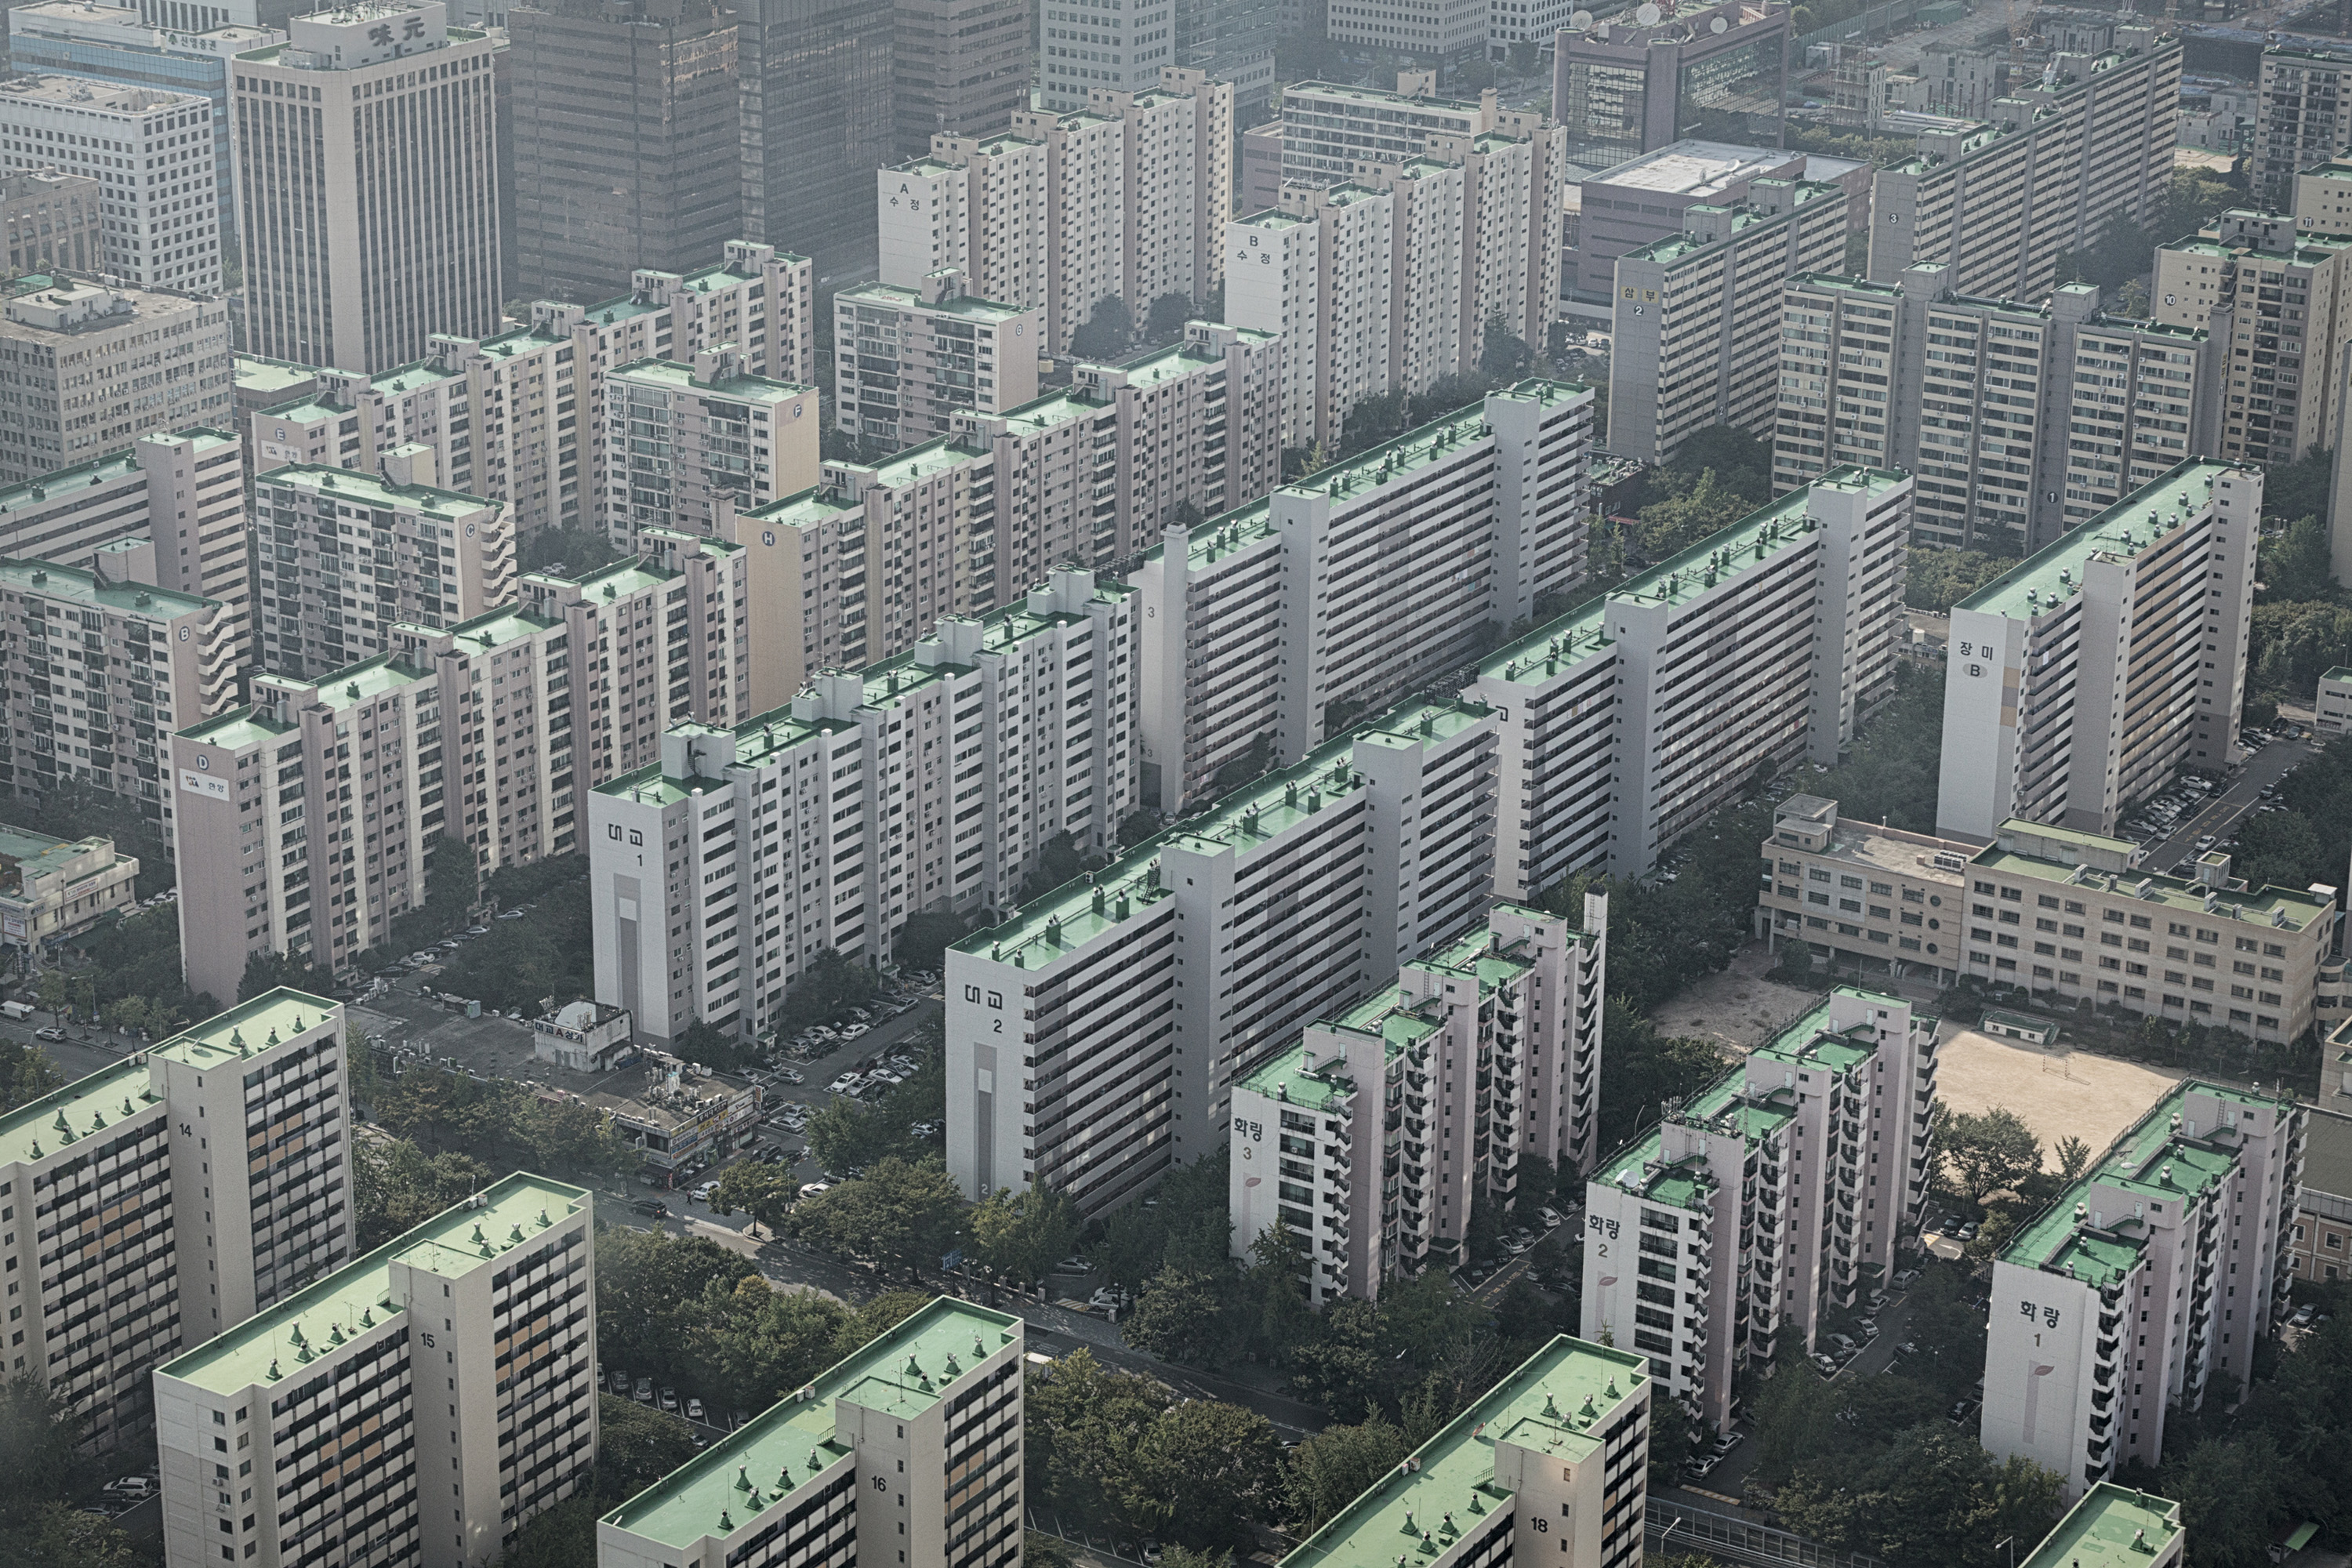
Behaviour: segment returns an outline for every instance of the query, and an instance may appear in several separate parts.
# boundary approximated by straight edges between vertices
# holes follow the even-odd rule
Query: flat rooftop
[[[836,1401],[886,1415],[917,1415],[944,1399],[954,1382],[1022,1334],[1021,1320],[942,1296],[814,1379],[802,1394],[786,1399],[603,1517],[603,1522],[684,1552],[707,1537],[739,1528],[826,1464],[849,1451],[835,1443]]]
[[[278,987],[215,1016],[150,1047],[150,1053],[198,1067],[240,1056],[247,1049],[260,1047],[278,1038],[290,1038],[328,1016],[338,1005],[331,1000],[286,987]]]
[[[0,584],[19,593],[80,605],[97,610],[163,620],[217,608],[220,602],[131,581],[100,580],[93,572],[52,562],[0,557]]]
[[[2019,618],[2050,611],[2081,587],[2085,563],[2095,556],[2129,555],[2150,545],[2173,519],[2195,514],[2211,504],[2214,487],[2239,466],[2190,459],[2136,490],[1960,601],[1955,608]]]
[[[335,708],[370,700],[402,687],[434,680],[434,675],[409,664],[396,655],[384,654],[356,663],[311,681],[299,681],[278,677],[265,678],[273,685],[291,692],[308,692],[310,700]]]
[[[933,301],[924,301],[919,289],[875,282],[840,290],[834,296],[837,310],[842,304],[866,304],[889,310],[931,313],[991,324],[1010,321],[1027,313],[1024,309],[967,295],[959,295]]]
[[[694,364],[650,356],[610,371],[608,379],[658,385],[681,391],[709,394],[748,403],[773,404],[809,393],[813,388],[757,375],[741,374],[721,376],[707,382],[698,378]]]
[[[2021,1563],[2021,1568],[2132,1568],[2156,1555],[2181,1531],[2179,1503],[2104,1480],[2092,1488]]]
[[[1806,161],[1803,153],[1762,147],[1685,139],[1648,152],[1611,167],[1586,180],[1583,184],[1686,196],[1701,201],[1727,194],[1735,185]]]
[[[50,104],[83,112],[119,115],[138,115],[154,111],[173,111],[202,106],[209,112],[210,99],[197,94],[172,92],[142,86],[116,86],[93,78],[43,74],[20,76],[0,81],[0,92],[12,100]]]
[[[290,731],[295,726],[282,723],[251,704],[228,710],[208,721],[178,731],[182,737],[235,750],[268,742]]]
[[[333,491],[338,500],[378,509],[466,513],[498,508],[500,503],[481,497],[425,485],[398,485],[362,471],[310,464],[289,464],[257,474],[256,487],[277,485],[318,492]]]
[[[47,1159],[75,1142],[96,1134],[154,1101],[146,1066],[127,1058],[0,1115],[0,1167]]]

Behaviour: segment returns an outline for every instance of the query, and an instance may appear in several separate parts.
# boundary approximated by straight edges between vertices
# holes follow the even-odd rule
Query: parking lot
[[[2195,856],[2213,847],[2224,847],[2249,816],[2272,808],[2268,795],[2284,775],[2302,764],[2315,750],[2306,726],[2284,722],[2255,747],[2238,776],[2203,790],[2183,781],[2147,802],[2117,831],[2141,842],[2146,869],[2184,876],[2191,874]],[[2261,732],[2249,731],[2245,742],[2252,747]]]

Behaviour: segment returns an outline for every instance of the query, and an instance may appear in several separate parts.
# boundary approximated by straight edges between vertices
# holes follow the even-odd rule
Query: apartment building
[[[110,836],[93,835],[70,842],[0,824],[0,937],[24,947],[70,938],[133,910],[138,900],[135,882],[142,865],[137,858],[119,853]]]
[[[1205,519],[1273,490],[1280,481],[1281,454],[1276,401],[1280,384],[1280,344],[1276,335],[1215,322],[1188,321],[1182,342],[1108,365],[1081,363],[1073,371],[1073,389],[1112,407],[1117,433],[1114,533],[1108,561],[1125,563],[1145,549],[1189,508]],[[1105,564],[1097,532],[1096,563]]]
[[[1874,184],[1868,278],[1874,282],[1895,283],[1916,262],[1949,261],[1956,292],[1984,298],[2040,299],[2054,285],[2060,253],[2084,250],[2118,221],[2143,226],[2155,218],[2170,184],[2181,60],[2180,39],[2147,26],[2119,26],[2113,50],[2092,56],[2059,54],[2038,83],[2020,83],[1994,103],[1990,121],[1923,132],[1914,158],[1879,172]]]
[[[2267,1042],[2295,1040],[2318,1021],[2317,989],[2332,968],[2329,953],[2337,900],[2334,889],[2252,889],[2230,876],[2229,856],[2208,852],[2190,879],[2142,873],[2134,843],[2015,820],[2001,824],[1990,847],[1840,818],[1835,802],[1800,794],[1777,806],[1772,837],[1763,849],[1778,874],[1759,893],[1755,926],[1774,948],[1799,941],[1840,969],[1928,980],[1945,989],[1969,976],[1989,986],[2023,989],[2058,1007],[2096,1004],[2178,1024],[2221,1026]]]
[[[0,490],[0,553],[20,559],[68,563],[88,562],[94,552],[124,541],[144,539],[153,546],[152,566],[143,553],[123,558],[121,572],[150,574],[137,579],[183,595],[215,600],[220,605],[226,664],[236,669],[247,664],[254,632],[247,547],[242,443],[231,433],[198,426],[142,435],[125,449]]]
[[[216,172],[212,101],[198,94],[97,80],[79,75],[23,74],[0,84],[0,169],[16,175],[49,168],[98,179],[105,188],[109,213],[100,218],[106,243],[104,263],[92,268],[136,288],[213,296],[221,288],[224,245],[220,207],[227,191]]]
[[[1424,154],[1431,135],[1475,135],[1490,129],[1491,103],[1436,97],[1423,73],[1403,73],[1399,91],[1310,80],[1284,86],[1278,131],[1281,155],[1280,181],[1328,185],[1349,179],[1362,162],[1402,164]]]
[[[2287,211],[2296,194],[2296,177],[2304,171],[2337,156],[2352,140],[2352,124],[2338,107],[2348,78],[2352,78],[2352,53],[2330,48],[2273,45],[2262,50],[2248,175],[2251,189],[2265,210]]]
[[[1373,1300],[1385,1281],[1463,1261],[1472,1203],[1517,1205],[1520,1155],[1583,1169],[1595,1156],[1601,1004],[1605,976],[1606,895],[1588,895],[1581,924],[1520,905],[1496,905],[1480,928],[1399,969],[1396,983],[1304,1030],[1297,1044],[1234,1086],[1232,1102],[1234,1255],[1247,1259],[1259,1238],[1281,1225],[1298,1251],[1305,1298],[1317,1306],[1343,1294]],[[1528,1194],[1522,1216],[1550,1194]],[[1382,1128],[1377,1162],[1369,1133]]]
[[[2323,1103],[2306,1111],[2305,1148],[2294,1221],[2289,1236],[2292,1278],[2297,1280],[2335,1280],[2347,1277],[2347,1237],[2352,1237],[2352,1117],[2340,1109],[2343,1100],[2329,1093],[2337,1072],[2330,1072],[2322,1079]]]
[[[1776,148],[1684,138],[1572,180],[1562,211],[1562,298],[1610,308],[1614,299],[1616,261],[1622,256],[1685,233],[1686,214],[1699,206],[1734,207],[1745,205],[1756,181],[1769,179],[1794,182],[1806,179],[1818,162],[1808,155]],[[1869,185],[1862,181],[1859,192],[1846,183],[1850,216],[1867,217]]]
[[[2106,836],[2126,806],[2156,792],[2183,765],[2220,770],[2235,758],[2263,480],[2259,470],[2215,462],[2187,462],[2101,512],[1952,608],[1937,831],[1981,844],[2010,816]]]
[[[11,283],[0,323],[0,364],[6,372],[5,391],[0,391],[0,483],[18,484],[101,458],[154,431],[228,425],[233,395],[228,311],[218,300],[74,279],[34,276]]]
[[[11,1376],[42,1384],[87,1423],[80,1447],[86,1454],[121,1449],[158,1424],[151,1375],[157,1363],[284,1298],[351,1255],[346,1092],[341,1009],[323,999],[280,988],[0,1116],[0,1191],[26,1218],[2,1241],[11,1283],[6,1364]],[[210,1170],[209,1135],[223,1132],[225,1149],[253,1150],[245,1183],[216,1182]]]
[[[2190,1079],[2174,1088],[2014,1238],[1994,1262],[1980,1441],[1995,1457],[2022,1456],[2062,1474],[2069,1497],[2109,1480],[2119,1467],[2157,1462],[2171,1410],[2199,1410],[2217,1373],[2232,1387],[2245,1387],[2256,1352],[2289,1289],[2290,1236],[2303,1159],[2306,1111],[2294,1101]]]
[[[769,1030],[791,984],[819,952],[882,963],[907,917],[929,910],[1010,907],[1047,840],[1066,832],[1084,849],[1104,850],[1132,807],[1134,591],[1064,569],[1017,605],[982,618],[951,616],[908,653],[855,674],[820,673],[783,708],[726,729],[699,723],[669,730],[658,763],[610,780],[588,796],[598,1001],[631,1009],[640,1032],[668,1039],[698,1019],[753,1037]]]
[[[950,268],[927,277],[917,289],[876,283],[838,290],[835,296],[835,423],[842,432],[896,449],[949,433],[950,414],[967,408],[992,415],[1037,397],[1037,365],[1044,341],[1042,311],[998,304],[967,294],[961,272]]]
[[[487,33],[448,26],[444,0],[381,0],[288,19],[288,42],[237,53],[232,72],[247,347],[263,356],[367,372],[417,359],[433,331],[483,335],[498,327],[502,270],[500,200],[494,161],[480,154],[494,141],[492,39]],[[325,104],[361,104],[355,114],[327,113]]]
[[[515,541],[502,508],[481,498],[439,488],[433,482],[431,449],[413,447],[386,454],[383,477],[318,465],[289,465],[261,475],[254,491],[254,531],[259,626],[254,651],[263,670],[296,679],[384,652],[394,621],[440,627],[466,620],[515,598]]]
[[[1234,218],[1226,227],[1227,313],[1237,325],[1274,334],[1281,342],[1282,384],[1279,427],[1285,446],[1337,446],[1348,411],[1366,396],[1390,390],[1393,291],[1399,282],[1391,268],[1395,197],[1370,188],[1344,183],[1323,188],[1284,187],[1285,208]]]
[[[1591,391],[1575,384],[1531,380],[1189,530],[1171,525],[1132,574],[1147,605],[1142,647],[1143,799],[1172,813],[1209,799],[1220,771],[1250,756],[1296,757],[1366,713],[1468,663],[1488,639],[1488,626],[1533,617],[1538,600],[1565,592],[1584,575]]]
[[[786,1563],[890,1562],[892,1552],[906,1552],[910,1562],[994,1568],[1021,1563],[1024,1331],[1022,1321],[941,1296],[597,1522],[598,1568],[709,1568]]]
[[[1755,0],[1730,0],[1647,23],[1623,16],[1560,30],[1553,68],[1553,100],[1561,121],[1571,130],[1569,155],[1584,167],[1603,169],[1695,132],[1717,141],[1777,142],[1791,29],[1789,12]]]
[[[2289,461],[2332,441],[2339,420],[2337,356],[2352,331],[2352,234],[2302,228],[2292,216],[2233,210],[2221,215],[2202,234],[2165,245],[2157,251],[2151,306],[2158,321],[2208,331],[2217,344],[2227,345],[2228,409],[2213,451],[2226,459]]]
[[[1066,1193],[1089,1215],[1137,1197],[1171,1164],[1187,1163],[1226,1143],[1234,1087],[1293,1047],[1308,1023],[1339,1015],[1383,975],[1472,924],[1489,897],[1496,717],[1475,703],[1412,702],[1392,710],[1247,787],[948,952],[948,1168],[969,1194],[1038,1183]]]
[[[102,184],[92,175],[67,174],[53,168],[0,175],[0,225],[5,225],[9,268],[14,274],[99,271],[106,267]]]
[[[221,604],[153,586],[153,545],[131,539],[93,551],[86,568],[0,557],[0,662],[9,676],[0,701],[7,733],[0,738],[0,790],[19,798],[47,802],[57,789],[79,786],[108,794],[152,825],[165,846],[174,839],[173,801],[159,783],[159,751],[167,757],[172,729],[216,716],[236,700],[236,626]]]
[[[1847,199],[1841,186],[1758,179],[1742,206],[1697,205],[1685,210],[1684,234],[1635,250],[1617,259],[1612,335],[1609,449],[1653,462],[1668,456],[1694,432],[1719,425],[1761,435],[1774,426],[1782,288],[1789,279],[1841,268],[1848,226]]]
[[[2352,159],[2340,155],[2331,155],[2296,172],[2291,209],[2299,229],[2331,235],[2352,234]]]
[[[723,346],[698,352],[691,363],[654,358],[610,369],[604,385],[604,458],[609,525],[614,539],[634,548],[646,529],[718,535],[720,498],[730,507],[750,510],[809,488],[818,481],[820,402],[813,385],[776,381],[750,372],[743,357]]]
[[[436,1568],[481,1568],[496,1560],[529,1520],[587,1485],[598,1445],[591,1193],[527,1173],[516,1173],[157,1369],[154,1377],[166,1558],[176,1564],[255,1557],[274,1563],[329,1555],[346,1563],[416,1563]]]
[[[1587,1184],[1582,1331],[1648,1354],[1653,1375],[1711,1427],[1728,1427],[1736,1379],[1744,1369],[1769,1365],[1790,1342],[1811,1353],[1826,1310],[1852,1309],[1894,1273],[1896,1237],[1927,1191],[1937,1021],[1895,995],[1841,986],[1710,1086],[1679,1105],[1670,1101],[1662,1121],[1613,1156]]]
[[[1797,485],[1831,464],[1864,461],[1905,468],[1917,476],[1917,542],[2018,552],[2048,544],[2219,441],[2227,331],[2119,317],[2103,310],[2095,285],[2062,284],[2038,307],[1955,293],[1950,264],[1913,266],[1894,285],[1821,274],[1794,278],[1783,288],[1778,421],[1774,427],[1776,485]]]
[[[2026,1560],[2026,1568],[2067,1568],[2087,1552],[2118,1553],[2126,1550],[2147,1556],[2150,1568],[2176,1568],[2184,1560],[2186,1541],[2178,1503],[2103,1480],[2087,1490]]]
[[[1098,87],[1088,90],[1088,111],[1118,118],[1124,127],[1122,187],[1127,195],[1122,267],[1126,294],[1144,321],[1153,302],[1171,295],[1205,301],[1223,278],[1220,232],[1232,209],[1234,85],[1194,68],[1169,67],[1155,84],[1139,90]]]

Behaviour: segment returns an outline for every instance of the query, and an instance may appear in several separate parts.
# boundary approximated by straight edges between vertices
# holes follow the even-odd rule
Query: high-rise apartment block
[[[1204,518],[1220,514],[1276,489],[1281,475],[1276,403],[1280,383],[1280,343],[1274,334],[1214,322],[1191,321],[1181,343],[1112,364],[1077,364],[1073,374],[1073,389],[1115,409],[1117,433],[1116,531],[1108,560],[1124,563],[1144,549],[1189,507]],[[1105,564],[1103,531],[1097,523],[1094,560]]]
[[[1642,1560],[1653,1400],[1663,1396],[1643,1356],[1561,1335],[1511,1373],[1308,1538],[1284,1561],[1293,1568],[1388,1561],[1391,1552],[1468,1563],[1538,1560],[1580,1568],[1629,1568]]]
[[[1849,1310],[1895,1271],[1896,1238],[1927,1190],[1937,1021],[1895,995],[1842,986],[1707,1088],[1679,1105],[1670,1101],[1660,1122],[1617,1153],[1587,1184],[1582,1331],[1647,1354],[1654,1375],[1711,1426],[1727,1427],[1736,1381],[1742,1370],[1771,1364],[1789,1337],[1811,1353],[1829,1311]]]
[[[2256,1349],[2285,1300],[2307,1112],[2291,1100],[2189,1079],[2165,1096],[2000,1253],[1995,1262],[1980,1440],[1994,1456],[2022,1456],[2060,1473],[2071,1497],[2107,1480],[2122,1466],[2156,1463],[2172,1412],[2200,1409],[2217,1374],[2233,1388],[2246,1385]]]
[[[655,358],[611,368],[604,378],[604,468],[611,532],[616,542],[635,550],[646,529],[719,535],[721,504],[749,510],[810,488],[819,480],[820,402],[814,387],[758,376],[736,352],[723,347],[698,352],[691,362]]]
[[[1022,1562],[1024,1335],[1021,1321],[943,1296],[600,1520],[595,1561],[604,1568],[728,1568],[733,1564],[888,1563],[904,1552],[910,1562],[968,1568],[1008,1568]]]
[[[2290,211],[2298,174],[2345,152],[2352,126],[2340,107],[2341,94],[2352,81],[2352,51],[2274,45],[2263,50],[2260,65],[2253,139],[2248,173],[2250,186],[2263,210]]]
[[[2156,793],[2182,766],[2220,770],[2232,762],[2238,742],[2263,480],[2260,470],[2213,462],[2185,463],[2077,528],[1952,608],[1937,826],[1939,834],[1982,844],[2010,816],[2110,836],[2124,806]]]
[[[1580,928],[1564,917],[1505,903],[1488,910],[1484,926],[1399,969],[1397,983],[1305,1029],[1298,1044],[1233,1087],[1231,1204],[1236,1257],[1280,1224],[1298,1249],[1307,1300],[1318,1305],[1340,1294],[1373,1299],[1385,1280],[1464,1261],[1472,1204],[1484,1200],[1507,1207],[1517,1200],[1520,1155],[1583,1169],[1594,1159],[1605,954],[1606,897],[1588,895]]]
[[[588,1484],[598,1440],[591,1193],[519,1172],[182,1355],[154,1373],[165,1551],[173,1564],[219,1561],[411,1563],[439,1568],[485,1568],[512,1544],[525,1522]]]
[[[2296,172],[2291,212],[2299,229],[2331,235],[2352,234],[2352,159],[2339,154],[2326,158]]]
[[[1171,813],[1210,799],[1220,771],[1254,755],[1293,758],[1433,678],[1459,669],[1487,644],[1489,625],[1533,618],[1538,600],[1567,592],[1584,575],[1592,393],[1572,384],[1531,381],[1190,529],[1172,523],[1133,574],[1149,609],[1141,630],[1144,800]],[[1426,570],[1399,572],[1400,551],[1426,562]]]
[[[897,160],[920,158],[936,136],[980,135],[1004,124],[1013,113],[1028,106],[1032,73],[1029,50],[1034,20],[1026,0],[897,0],[892,58]]]
[[[233,397],[227,308],[215,300],[38,276],[12,284],[0,318],[0,364],[7,374],[0,395],[0,483],[21,483],[113,453],[154,431],[228,424]]]
[[[2221,214],[2200,235],[2165,245],[2158,250],[2150,305],[2158,321],[2206,331],[2225,353],[2229,396],[2212,455],[2241,461],[2290,461],[2332,442],[2338,419],[2338,355],[2352,333],[2352,234],[2303,228],[2295,218],[2269,213],[2232,211]],[[2210,402],[2222,402],[2218,381]]]
[[[12,274],[104,271],[107,267],[103,210],[106,187],[91,175],[66,174],[53,168],[0,175],[0,224],[5,224],[8,262]]]
[[[493,140],[492,38],[483,32],[447,26],[445,0],[371,0],[367,5],[289,18],[287,43],[236,54],[232,69],[247,347],[265,356],[366,373],[417,359],[434,331],[484,336],[498,327],[501,300],[500,195],[489,148]]]
[[[709,0],[635,0],[623,7],[585,0],[540,0],[508,12],[511,120],[515,184],[508,194],[517,248],[513,268],[525,299],[598,300],[640,269],[683,269],[742,231],[735,25],[730,12]]]
[[[1363,163],[1402,164],[1426,155],[1430,136],[1440,135],[1475,137],[1492,129],[1496,104],[1485,98],[1475,101],[1434,97],[1424,74],[1406,73],[1401,91],[1308,80],[1284,86],[1281,120],[1274,128],[1281,152],[1279,181],[1325,186],[1348,181]]]
[[[1100,1213],[1140,1194],[1169,1168],[1224,1146],[1236,1088],[1294,1047],[1315,1020],[1338,1016],[1401,964],[1456,935],[1477,919],[1489,899],[1496,716],[1475,703],[1412,702],[1309,752],[1297,766],[1266,775],[1080,881],[1029,903],[1012,920],[955,945],[947,955],[948,1168],[969,1194],[1039,1184],[1067,1193],[1086,1214]]]
[[[453,625],[514,599],[516,543],[501,508],[481,498],[440,489],[430,480],[431,451],[413,447],[387,454],[384,476],[292,464],[262,474],[253,498],[258,627],[254,652],[262,669],[297,680],[387,651],[390,628],[398,620],[431,626]]]
[[[961,273],[950,268],[928,276],[916,289],[878,283],[838,290],[835,296],[835,425],[842,432],[896,449],[949,434],[950,413],[968,408],[992,415],[1037,397],[1037,361],[1044,345],[1043,311],[999,304],[966,294]]]
[[[743,233],[751,241],[804,247],[815,254],[828,276],[842,276],[868,263],[875,233],[871,172],[892,162],[895,132],[892,38],[898,13],[868,0],[755,0],[736,8]]]
[[[1918,477],[1917,542],[2016,552],[2046,544],[2217,442],[2226,333],[2105,312],[2095,285],[2061,284],[2040,307],[1954,293],[1951,265],[1916,265],[1893,286],[1822,273],[1791,279],[1783,290],[1775,483],[1799,484],[1828,465],[1868,461],[1906,469]]]
[[[2143,227],[2156,217],[2169,188],[2181,66],[2181,42],[2149,26],[2118,26],[2115,49],[2095,56],[2059,55],[2038,84],[2021,84],[1994,103],[1991,121],[1922,132],[1915,158],[1877,173],[1873,189],[1868,279],[1894,283],[1916,262],[1952,263],[1954,290],[1976,297],[2040,300],[2055,282],[2058,256],[2088,248],[2117,221]]]
[[[1773,837],[1763,851],[1779,874],[1759,894],[1756,927],[1775,947],[1803,941],[1818,955],[1951,987],[1966,975],[1989,987],[2015,987],[2070,1007],[2090,1004],[2173,1022],[2227,1028],[2267,1043],[2294,1039],[2326,1016],[2319,1005],[2337,900],[2336,889],[2252,889],[2231,878],[2228,855],[2202,854],[2192,879],[2142,873],[2135,843],[2012,819],[2000,825],[1989,847],[1840,818],[1836,802],[1793,795],[1776,808]]]
[[[726,728],[700,723],[671,729],[656,761],[593,789],[588,800],[599,1001],[630,1008],[642,1032],[670,1038],[697,1019],[749,1035],[767,1030],[792,984],[820,952],[883,961],[906,918],[929,910],[1003,908],[1015,900],[1046,841],[1064,833],[1091,850],[1107,847],[1132,805],[1133,685],[1128,657],[1137,613],[1134,591],[1064,570],[1015,606],[983,618],[950,617],[908,654],[856,674],[820,674],[784,708]]]
[[[1782,285],[1790,278],[1841,268],[1848,226],[1846,194],[1836,184],[1758,180],[1741,206],[1698,205],[1685,210],[1684,234],[1618,258],[1612,336],[1609,449],[1643,461],[1664,458],[1697,430],[1723,425],[1760,436],[1774,426]]]
[[[105,274],[140,288],[215,295],[221,287],[224,247],[220,208],[226,193],[215,168],[213,103],[205,97],[139,86],[121,86],[70,75],[24,75],[0,82],[0,167],[16,174],[50,168],[98,179],[107,189]]]
[[[1553,70],[1554,110],[1570,133],[1568,155],[1580,166],[1601,170],[1693,134],[1719,142],[1777,143],[1791,29],[1789,9],[1757,0],[1731,1],[1682,11],[1667,19],[1645,24],[1620,16],[1584,27],[1564,26],[1558,35]]]
[[[323,998],[277,989],[0,1117],[0,1190],[17,1223],[0,1244],[12,1286],[5,1364],[12,1378],[31,1378],[86,1420],[85,1451],[113,1451],[157,1424],[152,1369],[184,1345],[201,1342],[284,1299],[352,1254],[348,1119],[341,1009]]]

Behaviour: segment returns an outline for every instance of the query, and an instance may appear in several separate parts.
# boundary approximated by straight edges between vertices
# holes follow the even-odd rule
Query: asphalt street
[[[2205,803],[2200,809],[2179,819],[2167,838],[2149,846],[2142,865],[2150,872],[2166,871],[2183,856],[2192,853],[2200,837],[2210,834],[2218,843],[2228,839],[2261,803],[2260,790],[2275,784],[2286,772],[2311,755],[2316,748],[2307,741],[2273,741],[2249,758],[2242,773]]]

